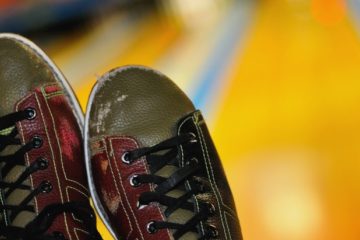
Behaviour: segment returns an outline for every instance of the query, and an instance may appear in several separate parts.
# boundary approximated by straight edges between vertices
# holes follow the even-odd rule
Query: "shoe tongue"
[[[179,208],[169,215],[166,221],[175,223],[184,224],[188,221],[193,217],[195,216],[195,212]],[[155,175],[162,176],[160,177],[168,178],[176,172],[179,168],[175,166],[171,165],[165,165],[165,166],[156,172]],[[185,194],[186,192],[182,189],[186,189],[185,188],[184,186],[180,186],[166,193],[167,196],[175,198],[179,198]],[[185,234],[179,239],[194,240],[195,240],[199,239],[199,235],[197,233],[189,232]],[[163,211],[166,211],[165,207],[162,207]]]
[[[37,216],[34,212],[23,211],[18,214],[12,221],[9,217],[11,213],[10,209],[5,214],[7,216],[5,219],[7,225],[19,227],[24,227]],[[3,197],[3,204],[8,205],[12,205],[16,206],[20,204],[31,192],[31,190],[15,189],[6,199],[3,192],[1,193]],[[9,182],[7,183],[15,182],[19,177],[25,170],[27,166],[19,166],[17,165],[11,169],[4,179],[1,175],[1,178],[4,182]],[[2,156],[14,154],[18,150],[22,147],[19,145],[14,146],[9,146],[4,149],[1,153]],[[31,186],[30,183],[30,179],[26,179],[22,184],[27,186]],[[7,135],[8,129],[0,131],[0,135]],[[28,205],[34,205],[34,200],[31,200]],[[5,165],[5,163],[2,163],[1,168]],[[3,215],[5,213],[0,214]],[[4,190],[7,191],[7,189]]]

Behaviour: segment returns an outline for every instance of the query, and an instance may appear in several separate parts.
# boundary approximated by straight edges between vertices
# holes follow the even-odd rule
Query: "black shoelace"
[[[2,202],[0,202],[0,211],[3,215],[5,223],[0,226],[0,237],[5,237],[9,239],[54,240],[65,239],[62,233],[58,232],[47,234],[46,232],[57,216],[63,213],[71,213],[80,219],[89,232],[89,239],[102,239],[96,229],[96,220],[93,211],[88,203],[72,202],[55,204],[49,205],[42,210],[35,219],[28,223],[25,228],[22,228],[9,225],[18,215],[23,211],[35,212],[34,206],[29,205],[33,198],[40,194],[44,194],[48,193],[52,190],[52,186],[50,182],[45,180],[38,186],[33,189],[29,186],[24,184],[24,181],[28,179],[30,175],[38,171],[45,170],[48,166],[48,162],[45,158],[41,157],[26,167],[25,158],[25,154],[33,149],[40,148],[43,142],[40,136],[34,136],[30,142],[22,145],[21,140],[17,138],[18,132],[16,125],[17,121],[32,120],[36,117],[36,113],[35,109],[29,108],[28,109],[10,114],[0,118],[0,153],[10,146],[19,146],[18,150],[12,154],[6,155],[0,155],[0,163],[2,166],[0,174],[0,191]],[[4,202],[7,197],[17,189],[27,190],[30,192],[19,205],[9,205]],[[6,177],[16,165],[25,168],[25,169],[14,182],[9,182],[3,181]]]
[[[122,161],[127,164],[131,164],[135,160],[145,156],[150,169],[151,174],[133,175],[130,180],[130,184],[135,187],[145,183],[151,183],[156,185],[154,191],[147,192],[143,192],[138,199],[138,207],[141,208],[153,202],[157,202],[166,207],[164,214],[167,218],[175,211],[180,208],[196,213],[193,217],[184,224],[173,223],[166,221],[152,221],[147,224],[147,232],[154,234],[161,229],[169,229],[174,231],[173,236],[176,240],[188,232],[195,232],[200,234],[200,240],[217,238],[218,234],[217,230],[213,225],[206,224],[206,220],[215,213],[215,208],[212,204],[204,202],[199,202],[199,209],[197,210],[192,198],[197,194],[210,191],[196,178],[196,174],[201,168],[197,159],[190,156],[185,156],[185,162],[184,166],[179,166],[179,152],[180,146],[191,149],[191,144],[197,142],[196,137],[193,133],[189,133],[171,138],[160,143],[152,147],[146,147],[127,152],[122,157]],[[172,165],[179,168],[171,175],[167,178],[162,177],[154,174],[166,165]],[[186,193],[178,198],[173,198],[165,194],[179,187]],[[200,232],[200,225],[202,222],[205,230],[203,235]],[[185,188],[186,181],[192,188]]]

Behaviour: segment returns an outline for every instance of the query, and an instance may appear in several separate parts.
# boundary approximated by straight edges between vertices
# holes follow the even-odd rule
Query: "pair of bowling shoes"
[[[0,239],[18,239],[69,240],[102,239],[96,228],[96,216],[89,202],[90,196],[99,215],[114,238],[130,240],[176,240],[219,239],[242,240],[240,227],[232,196],[218,156],[202,116],[182,91],[169,78],[154,70],[140,66],[128,66],[109,71],[98,80],[91,93],[88,103],[85,119],[74,93],[62,74],[48,57],[40,49],[27,39],[14,34],[0,34]]]

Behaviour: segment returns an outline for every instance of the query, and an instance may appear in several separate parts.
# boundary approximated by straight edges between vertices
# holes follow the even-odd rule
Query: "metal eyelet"
[[[190,143],[197,143],[198,142],[196,134],[192,132],[189,132],[189,133],[191,137]]]
[[[147,228],[147,232],[151,234],[153,234],[157,232],[157,229],[155,227],[155,223],[156,222],[152,221],[148,223],[146,227]]]
[[[219,235],[219,233],[216,227],[212,225],[208,225],[207,228],[207,232],[209,236],[209,237],[213,238],[217,238]]]
[[[51,192],[53,187],[52,188],[52,184],[48,181],[43,181],[40,186],[41,192],[43,193],[47,193]]]
[[[27,120],[31,120],[35,119],[37,114],[35,109],[30,107],[26,109],[25,108],[26,118]]]
[[[141,185],[140,181],[139,183],[139,178],[138,178],[139,176],[135,174],[136,175],[133,175],[131,176],[129,181],[131,186],[133,187],[137,187]]]
[[[47,169],[48,165],[48,160],[42,157],[41,157],[37,159],[38,168],[41,170],[43,170]]]
[[[186,165],[194,164],[198,164],[199,162],[199,160],[195,157],[191,158],[188,162],[187,160]]]
[[[131,162],[130,156],[130,152],[124,152],[122,156],[121,157],[122,162],[124,162],[126,164],[130,164]]]
[[[32,144],[34,148],[40,148],[42,146],[43,142],[42,138],[39,136],[34,136],[32,139]]]
[[[144,204],[140,204],[139,200],[138,202],[137,200],[136,206],[138,210],[140,210],[148,206],[149,205]]]

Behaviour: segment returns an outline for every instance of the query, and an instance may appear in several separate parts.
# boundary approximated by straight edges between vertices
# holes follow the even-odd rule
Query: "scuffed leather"
[[[108,222],[111,227],[118,235],[127,239],[129,223],[136,220],[126,218],[123,213],[111,213],[112,204],[106,203],[105,199],[110,192],[111,199],[124,199],[126,195],[129,200],[128,210],[119,210],[121,206],[116,211],[130,212],[134,209],[134,218],[140,221],[148,220],[149,213],[137,215],[138,211],[133,207],[140,194],[140,188],[131,188],[129,182],[130,174],[146,172],[146,165],[141,168],[137,165],[132,168],[123,165],[120,158],[122,152],[133,148],[150,147],[177,135],[188,128],[195,132],[199,128],[203,134],[201,145],[194,145],[196,155],[203,163],[202,179],[211,187],[210,183],[217,184],[211,196],[197,196],[198,199],[202,198],[213,203],[217,208],[219,215],[209,219],[210,223],[218,227],[221,239],[242,240],[240,228],[230,190],[219,159],[205,125],[201,120],[192,125],[187,120],[180,128],[179,121],[185,116],[201,115],[198,113],[194,113],[195,109],[188,97],[167,77],[152,69],[140,66],[130,66],[114,70],[104,75],[99,81],[93,96],[90,100],[89,127],[89,139],[93,146],[90,151],[92,158],[91,162],[93,173],[93,180],[98,195],[107,215],[112,215]],[[169,217],[172,222],[185,223],[188,219],[181,213],[176,211]],[[118,167],[118,177],[113,178],[111,173],[101,171],[106,166]],[[181,237],[181,240],[191,240],[199,238],[194,234]],[[146,229],[145,222],[142,222],[138,234],[133,237],[141,237],[140,232]],[[205,169],[210,166],[214,168],[212,174],[208,174]],[[115,190],[114,186],[124,184],[124,189]],[[161,174],[172,175],[167,168]],[[208,146],[207,154],[200,146]],[[107,142],[112,138],[116,137],[117,141]],[[162,239],[169,239],[159,237],[158,233],[153,236]],[[135,139],[136,143],[129,144]],[[145,164],[143,159],[140,164]]]
[[[179,116],[183,116],[195,110],[193,105],[183,92],[170,80],[165,76],[149,68],[138,66],[131,66],[114,70],[104,75],[98,83],[99,86],[90,113],[90,136],[109,135],[117,134],[125,136],[132,136],[136,138],[141,146],[151,146],[173,136],[176,130],[175,124],[178,120]]]
[[[139,197],[142,192],[147,192],[154,188],[149,184],[143,184],[137,187],[130,186],[130,178],[135,174],[149,174],[147,164],[144,158],[138,160],[130,165],[126,164],[121,161],[121,157],[124,152],[133,150],[139,147],[137,141],[130,137],[122,136],[109,136],[93,142],[92,145],[93,156],[92,158],[93,174],[96,190],[107,215],[109,218],[113,229],[117,234],[119,238],[122,237],[128,240],[171,240],[168,230],[160,230],[155,234],[150,234],[146,229],[147,224],[151,221],[164,221],[164,217],[162,214],[158,204],[154,203],[146,206],[142,208],[138,208],[137,203]]]
[[[81,201],[87,204],[89,196],[85,173],[81,131],[71,108],[64,94],[64,90],[58,84],[51,84],[39,88],[19,101],[16,105],[15,110],[18,111],[31,107],[36,110],[37,114],[35,119],[22,121],[17,124],[23,145],[28,142],[35,136],[40,136],[43,140],[43,144],[40,148],[32,150],[26,154],[26,162],[28,165],[35,161],[39,157],[45,157],[49,162],[48,169],[37,171],[31,175],[31,184],[32,188],[38,187],[42,181],[47,180],[52,184],[53,188],[51,192],[41,194],[34,198],[37,213],[41,212],[44,207],[50,204],[57,203],[62,203],[72,201]],[[87,233],[80,221],[76,219],[74,215],[66,213],[58,216],[48,230],[48,234],[57,231],[62,232],[67,239],[86,239]]]

